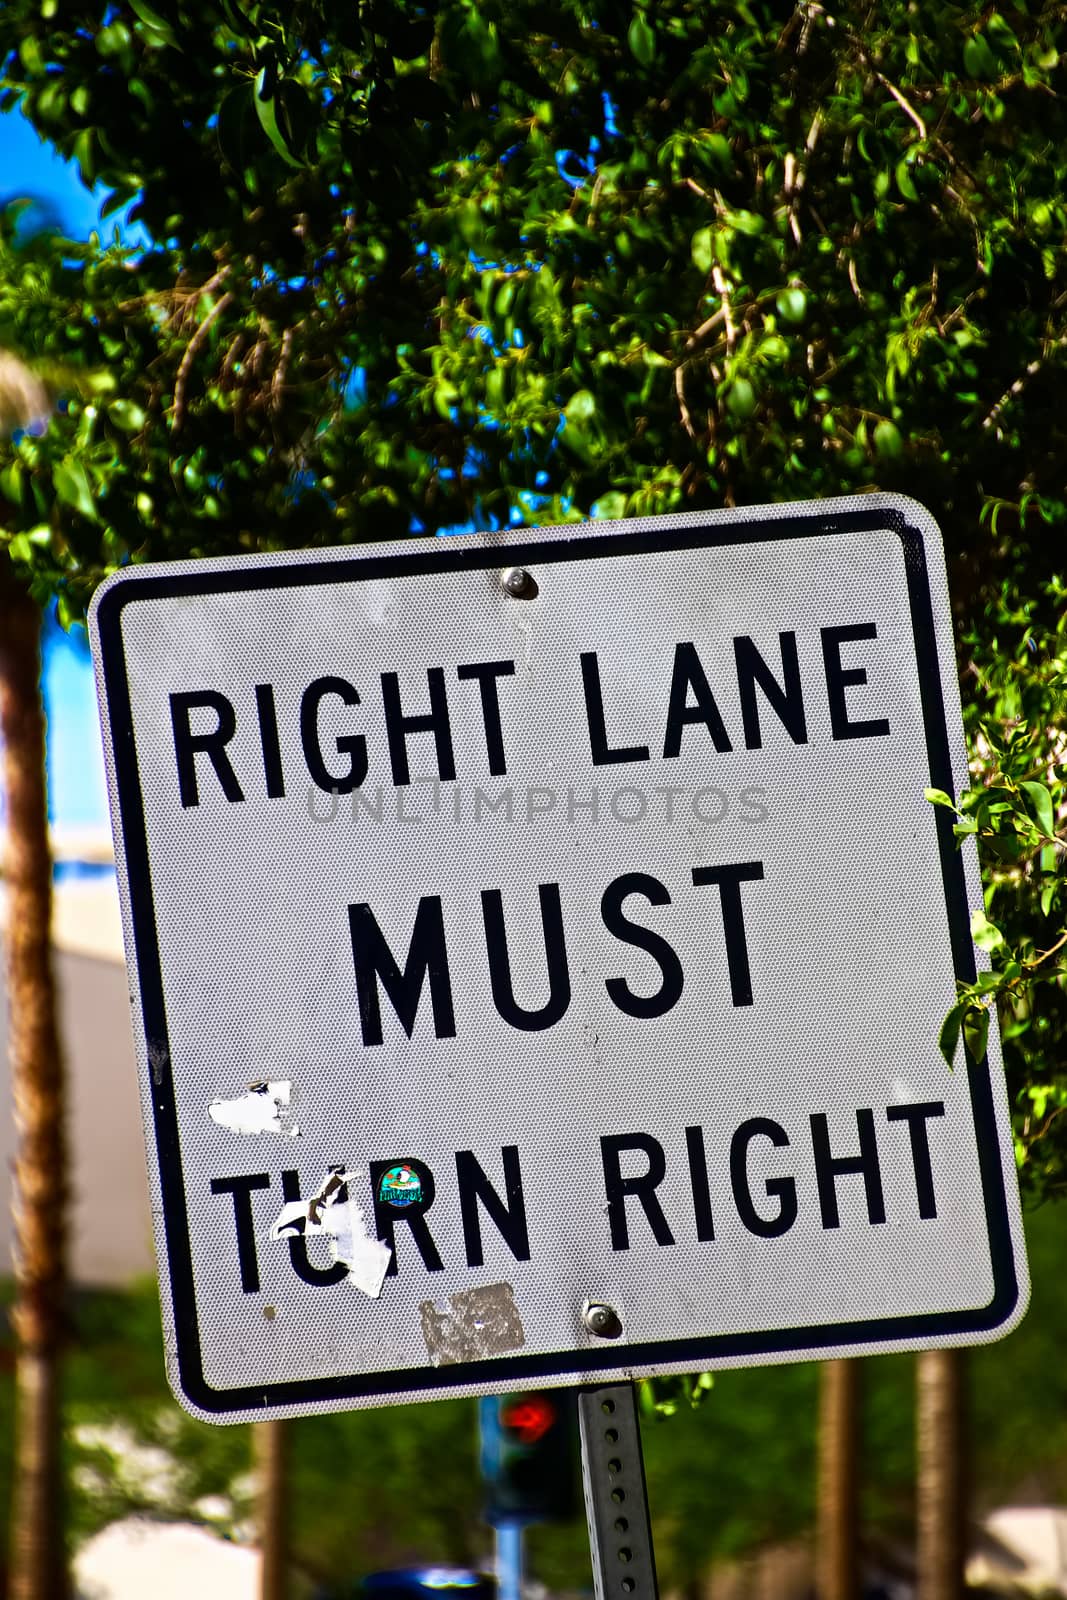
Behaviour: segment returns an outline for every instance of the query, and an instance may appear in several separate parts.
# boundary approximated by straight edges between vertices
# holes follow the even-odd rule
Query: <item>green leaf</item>
[[[158,39],[162,43],[178,49],[177,40],[170,23],[145,0],[130,0],[131,8],[137,16]]]
[[[995,78],[997,74],[997,66],[996,59],[987,41],[981,34],[977,34],[966,41],[963,52],[964,69],[969,76],[976,79],[987,80]]]
[[[303,164],[316,127],[316,110],[307,92],[301,84],[290,79],[279,82],[276,99],[279,127],[291,153]]]
[[[219,105],[216,138],[220,154],[236,173],[242,173],[252,158],[248,148],[248,129],[252,125],[250,121],[251,104],[254,94],[251,83],[238,84],[228,91]]]
[[[1034,816],[1042,832],[1048,837],[1055,836],[1055,817],[1051,793],[1046,785],[1035,781],[1022,781],[1019,786],[1030,800]]]
[[[788,360],[790,352],[788,342],[779,335],[770,335],[760,341],[757,351],[757,358],[762,364],[778,365]]]
[[[138,432],[145,426],[146,415],[140,406],[129,400],[119,399],[108,405],[108,415],[115,425],[124,431],[132,433]]]
[[[591,508],[591,516],[595,519],[619,520],[625,517],[627,502],[627,498],[625,494],[619,491],[613,491],[599,498]]]
[[[262,67],[255,81],[254,105],[259,122],[274,148],[287,164],[294,168],[300,168],[302,164],[293,154],[279,125],[279,109],[278,88],[273,63]]]
[[[627,37],[631,52],[641,66],[649,66],[655,57],[656,49],[655,33],[644,14],[639,12],[634,15],[629,27]]]
[[[453,413],[460,398],[460,392],[454,384],[447,380],[443,379],[436,383],[433,390],[433,404],[437,413],[444,421],[449,422],[453,421]]]
[[[25,470],[21,462],[15,459],[0,471],[0,491],[8,501],[17,506],[21,503],[25,478]]]
[[[956,808],[955,803],[949,794],[938,788],[925,788],[924,793],[925,799],[933,805],[942,807],[955,812]]]
[[[1019,46],[1017,37],[1002,16],[995,11],[989,19],[987,26],[989,35],[997,49],[1004,53],[1010,53],[1018,50]]]
[[[887,419],[879,422],[873,431],[873,444],[876,453],[884,459],[897,459],[903,454],[903,440],[899,430],[893,422]]]
[[[917,201],[919,197],[918,191],[915,186],[907,160],[903,158],[898,162],[895,171],[895,175],[898,188],[905,199],[911,201]]]
[[[691,246],[691,252],[693,263],[702,274],[708,274],[711,270],[714,258],[713,249],[712,232],[710,227],[704,227],[692,235]]]
[[[507,363],[497,362],[487,374],[485,383],[486,403],[495,414],[505,410],[507,403],[507,380],[508,372]]]
[[[92,187],[96,181],[96,136],[93,129],[85,128],[78,133],[71,148],[71,155],[78,163],[82,180],[87,186]]]
[[[965,1042],[973,1058],[977,1063],[981,1063],[986,1054],[990,1021],[990,1012],[987,1006],[978,1007],[972,1006],[966,1012],[963,1019],[963,1033]]]
[[[731,168],[733,160],[731,148],[728,140],[724,135],[717,133],[704,133],[699,148],[699,153],[721,168]]]
[[[735,422],[742,422],[748,420],[756,409],[757,399],[752,383],[746,377],[738,377],[730,386],[726,393],[725,400],[726,409]]]
[[[582,423],[590,421],[596,416],[596,397],[588,390],[583,389],[576,392],[568,402],[565,408],[565,412],[568,422],[577,423]]]
[[[138,191],[134,188],[130,188],[123,186],[110,193],[102,204],[100,214],[102,220],[106,220],[126,205]]]
[[[801,288],[794,286],[780,292],[775,301],[776,311],[781,320],[791,326],[799,326],[805,321],[807,307],[807,297]]]
[[[58,498],[90,520],[97,520],[97,513],[88,476],[82,462],[67,456],[53,467],[53,484]]]
[[[19,56],[27,72],[33,77],[39,77],[44,75],[46,70],[45,63],[38,40],[31,33],[21,40],[19,47]]]
[[[984,910],[978,908],[971,916],[971,933],[974,943],[982,949],[988,952],[1004,947],[1005,943],[1004,935],[998,927],[988,921]]]
[[[953,1067],[961,1030],[963,1017],[968,1005],[965,1000],[954,1005],[943,1020],[938,1039],[939,1048],[950,1069]]]

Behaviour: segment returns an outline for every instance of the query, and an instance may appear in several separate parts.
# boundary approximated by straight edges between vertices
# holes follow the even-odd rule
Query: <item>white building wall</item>
[[[56,969],[68,1084],[68,1137],[71,1163],[72,1203],[71,1272],[74,1282],[87,1285],[116,1285],[155,1271],[140,1108],[129,1018],[129,1005],[116,894],[112,879],[64,883],[57,888],[54,936]],[[6,1000],[0,983],[0,1168],[7,1176],[8,1193],[15,1149],[7,1044]],[[0,1194],[0,1272],[9,1271],[12,1259],[11,1205]]]

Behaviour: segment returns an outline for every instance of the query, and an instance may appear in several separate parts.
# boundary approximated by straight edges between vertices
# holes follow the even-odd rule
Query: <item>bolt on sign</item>
[[[944,1066],[938,1026],[975,961],[968,916],[981,902],[974,856],[923,789],[959,790],[967,776],[941,540],[930,514],[907,499],[872,497],[390,545],[127,568],[102,586],[92,613],[172,1384],[183,1403],[205,1419],[230,1420],[741,1364],[985,1341],[1011,1328],[1026,1304],[1026,1270],[999,1054]]]

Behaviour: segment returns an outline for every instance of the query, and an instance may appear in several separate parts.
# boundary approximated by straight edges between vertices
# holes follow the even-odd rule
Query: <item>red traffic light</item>
[[[500,1409],[500,1421],[502,1428],[525,1444],[532,1445],[541,1440],[557,1421],[557,1408],[547,1395],[533,1394],[510,1400]]]

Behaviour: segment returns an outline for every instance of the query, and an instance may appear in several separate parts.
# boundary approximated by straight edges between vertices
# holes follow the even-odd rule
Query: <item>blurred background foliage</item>
[[[2,480],[13,552],[77,616],[100,575],[123,560],[434,532],[451,526],[628,515],[879,488],[906,489],[934,509],[946,534],[960,615],[982,615],[1012,573],[1029,586],[1056,569],[1067,437],[1056,397],[1067,354],[1060,309],[1067,286],[1062,8],[883,3],[867,8],[861,28],[813,3],[716,5],[677,0],[632,10],[599,0],[357,5],[11,0],[0,17],[3,95],[120,207],[129,200],[157,243],[145,251],[27,236],[9,209],[0,247],[0,337],[59,393],[62,413],[43,436],[5,447]]]
[[[80,1292],[73,1307],[74,1333],[64,1380],[72,1543],[77,1544],[109,1522],[132,1513],[198,1519],[225,1534],[248,1537],[254,1518],[251,1437],[248,1427],[212,1427],[189,1417],[170,1397],[161,1371],[157,1288],[149,1283],[129,1292]],[[344,1595],[365,1572],[412,1564],[489,1566],[493,1535],[483,1522],[474,1402],[451,1401],[306,1418],[291,1430],[290,1506],[294,1564],[328,1594]],[[645,1413],[642,1430],[658,1564],[665,1590],[693,1585],[715,1564],[749,1558],[768,1546],[810,1537],[814,1504],[818,1367],[801,1364],[720,1372],[697,1407],[679,1403],[670,1417]],[[970,1351],[972,1519],[1020,1495],[1036,1504],[1067,1502],[1067,1374],[1060,1356],[1067,1301],[1062,1265],[1064,1230],[1060,1208],[1043,1206],[1026,1219],[1035,1290],[1031,1312],[1009,1341]],[[862,1459],[878,1466],[862,1475],[862,1542],[870,1560],[888,1557],[907,1567],[914,1531],[914,1360],[907,1355],[863,1360],[864,1410]],[[573,1522],[531,1528],[527,1541],[530,1575],[556,1592],[590,1588],[588,1533],[580,1510]],[[0,1345],[0,1505],[6,1508],[12,1468],[10,1342]]]

